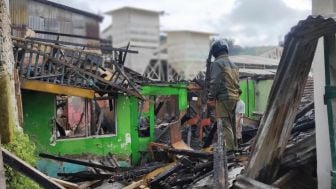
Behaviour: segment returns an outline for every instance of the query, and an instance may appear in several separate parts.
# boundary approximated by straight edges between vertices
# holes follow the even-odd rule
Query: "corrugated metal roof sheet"
[[[236,56],[229,56],[230,60],[235,63],[249,64],[262,65],[272,65],[277,66],[279,64],[279,60],[271,59],[263,57],[258,56],[244,55],[240,55]]]
[[[103,17],[99,15],[95,14],[85,11],[74,8],[61,4],[46,0],[32,0],[34,1],[45,4],[62,9],[79,14],[89,17],[90,17],[99,21],[100,23],[103,19]]]

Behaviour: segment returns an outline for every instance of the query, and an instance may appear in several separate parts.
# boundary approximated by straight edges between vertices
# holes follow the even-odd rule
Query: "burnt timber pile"
[[[315,22],[324,24],[331,21],[320,17],[316,18],[309,17],[306,21],[301,22],[298,27],[294,27],[288,36],[285,45],[285,53],[280,65],[271,93],[266,113],[262,119],[256,137],[241,146],[240,151],[236,154],[227,154],[228,168],[228,183],[235,188],[316,188],[316,177],[315,173],[316,163],[315,124],[314,119],[314,105],[312,101],[311,84],[307,83],[309,69],[313,55],[307,59],[300,57],[307,53],[298,52],[290,53],[288,49],[297,44],[295,36],[305,31],[305,23]],[[94,168],[93,172],[85,173],[58,173],[73,182],[92,182],[92,180],[104,180],[111,183],[119,183],[127,188],[213,188],[213,177],[214,155],[211,149],[193,150],[182,140],[180,127],[183,116],[167,125],[167,132],[169,136],[169,143],[152,143],[149,148],[152,155],[151,160],[158,163],[144,164],[130,170],[117,170],[116,166],[106,164],[84,163]],[[285,76],[294,74],[298,67],[293,60],[308,64],[302,74],[296,74],[296,78]],[[305,44],[312,48],[297,48],[310,50],[309,54],[314,54],[316,43],[316,37],[306,43],[298,43],[301,45]],[[41,154],[42,158],[52,158],[62,161],[75,162],[64,158]],[[272,160],[268,158],[271,154],[275,154]],[[268,120],[272,121],[276,118],[271,125]],[[275,114],[274,110],[281,111]],[[295,86],[287,84],[292,82]],[[266,139],[272,136],[272,140]],[[294,59],[290,61],[293,55]]]
[[[238,188],[316,188],[316,156],[315,125],[312,78],[308,77],[318,38],[322,36],[327,36],[336,32],[336,24],[334,20],[321,17],[309,17],[292,28],[286,38],[284,50],[269,98],[267,108],[257,128],[257,134],[250,140],[241,145],[238,152],[226,154],[228,176],[226,181],[229,187]],[[219,180],[215,165],[220,165],[223,160],[215,155],[211,144],[206,148],[193,149],[190,141],[192,136],[183,137],[181,129],[186,121],[182,114],[177,118],[166,122],[163,133],[148,148],[149,157],[145,158],[138,166],[126,168],[119,166],[111,153],[101,162],[83,161],[40,153],[41,158],[48,159],[90,167],[91,171],[72,173],[59,172],[58,176],[62,177],[62,180],[47,177],[34,168],[29,166],[13,155],[2,149],[4,163],[25,174],[45,187],[54,188],[106,188],[112,186],[116,188],[214,188],[214,181]],[[108,56],[93,52],[62,46],[61,42],[51,41],[42,41],[36,38],[22,38],[12,37],[15,63],[22,84],[29,88],[29,81],[84,88],[95,91],[102,95],[106,94],[111,95],[109,91],[115,91],[144,99],[139,90],[142,82],[152,82],[135,71],[123,66],[128,49],[108,49],[112,53]],[[200,146],[204,143],[203,139],[198,139]]]

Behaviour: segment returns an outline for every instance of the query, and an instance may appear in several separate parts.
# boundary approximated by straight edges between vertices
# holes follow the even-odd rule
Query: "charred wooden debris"
[[[111,153],[101,161],[84,161],[69,157],[62,157],[46,154],[40,154],[41,158],[48,159],[90,167],[90,171],[73,173],[63,172],[57,174],[63,181],[52,180],[47,186],[59,186],[67,188],[187,188],[316,188],[316,152],[314,104],[313,100],[312,79],[308,77],[318,38],[336,33],[336,25],[334,19],[325,19],[321,17],[309,17],[292,28],[286,38],[284,50],[269,98],[265,113],[261,119],[246,122],[243,128],[243,142],[237,151],[224,152],[218,153],[223,147],[219,148],[215,133],[220,134],[220,124],[200,115],[199,107],[190,105],[188,112],[180,112],[179,116],[166,119],[157,124],[155,142],[150,143],[138,166],[130,167],[121,166]],[[151,82],[139,74],[123,66],[126,54],[129,50],[108,49],[117,51],[107,59],[95,53],[67,48],[54,44],[40,42],[35,39],[27,39],[13,38],[16,66],[22,79],[88,88],[103,93],[107,93],[112,90],[142,98],[138,86],[143,82]],[[10,158],[4,153],[4,163],[11,165]],[[192,114],[199,114],[198,120],[193,120]],[[202,99],[203,92],[199,92],[199,98]],[[157,106],[155,111],[160,111],[160,106]],[[198,82],[201,87],[203,82]],[[201,126],[208,123],[207,127]]]

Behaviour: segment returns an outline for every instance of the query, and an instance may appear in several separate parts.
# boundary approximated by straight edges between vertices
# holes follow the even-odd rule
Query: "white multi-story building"
[[[208,56],[209,49],[210,37],[214,33],[194,31],[182,30],[178,30],[176,31],[167,31],[167,41],[168,63],[185,79],[193,79],[201,71],[205,71],[206,67],[206,60]]]
[[[128,54],[126,60],[125,65],[142,74],[146,67],[149,63],[151,59],[155,58],[154,52],[158,50],[160,42],[160,24],[159,20],[160,12],[156,11],[142,9],[130,7],[124,7],[117,9],[105,13],[112,16],[112,24],[108,28],[103,31],[102,36],[106,38],[110,38],[114,47],[125,47],[130,41],[130,49],[139,51],[139,54]]]

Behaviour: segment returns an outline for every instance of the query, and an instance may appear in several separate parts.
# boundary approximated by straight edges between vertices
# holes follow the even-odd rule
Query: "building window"
[[[61,139],[74,138],[94,136],[101,135],[107,135],[116,134],[116,124],[115,107],[114,100],[91,100],[78,97],[68,96],[56,96],[56,113],[54,134],[56,137],[56,139]]]

